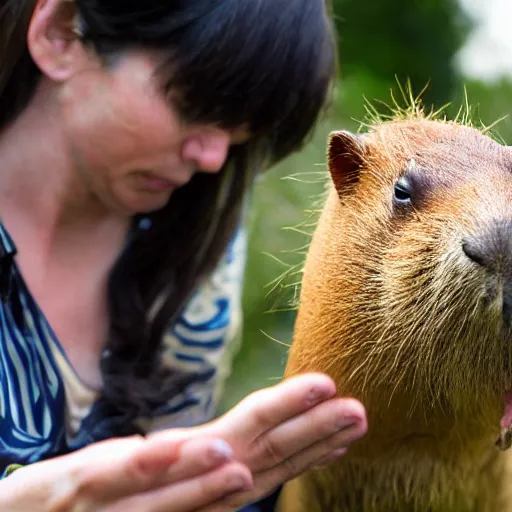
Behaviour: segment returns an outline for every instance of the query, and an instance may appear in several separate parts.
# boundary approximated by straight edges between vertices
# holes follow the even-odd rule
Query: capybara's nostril
[[[462,250],[467,257],[474,262],[482,266],[504,275],[508,276],[512,276],[512,223],[508,219],[489,222],[487,226],[480,227],[478,234],[471,234],[462,240]]]
[[[487,266],[489,262],[489,255],[486,249],[484,244],[477,240],[469,238],[463,241],[462,245],[462,249],[464,253],[469,259],[478,264],[482,266]]]

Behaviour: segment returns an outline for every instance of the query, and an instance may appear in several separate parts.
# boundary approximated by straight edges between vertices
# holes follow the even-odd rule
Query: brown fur
[[[505,254],[501,267],[492,270],[479,266],[462,252],[462,242],[469,237],[483,237],[498,224],[512,228],[512,151],[472,128],[449,122],[428,120],[419,116],[415,119],[389,121],[375,125],[367,135],[357,137],[340,131],[331,136],[328,159],[333,184],[312,241],[305,266],[298,317],[286,375],[319,370],[333,376],[340,394],[357,398],[367,407],[369,430],[364,439],[350,447],[348,454],[324,470],[314,470],[285,486],[279,509],[284,512],[346,511],[351,512],[512,512],[512,477],[509,473],[509,454],[496,448],[505,390],[512,388],[512,333],[502,320],[503,297],[512,285],[512,265]],[[403,207],[393,203],[393,188],[400,175],[414,173],[413,206]]]

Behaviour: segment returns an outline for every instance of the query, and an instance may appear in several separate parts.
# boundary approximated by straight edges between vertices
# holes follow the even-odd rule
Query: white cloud
[[[463,73],[468,76],[491,81],[506,75],[512,77],[512,0],[460,0],[461,5],[473,16],[477,24],[476,28],[465,47],[461,50],[458,61]]]

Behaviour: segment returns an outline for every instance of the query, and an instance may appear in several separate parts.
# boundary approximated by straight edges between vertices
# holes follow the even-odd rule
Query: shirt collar
[[[0,221],[0,262],[4,262],[4,260],[9,260],[7,261],[12,262],[12,258],[16,255],[17,251],[16,247],[12,239],[7,231]]]
[[[15,244],[7,231],[0,221],[0,297],[3,299],[8,299],[11,293],[12,271],[14,262],[13,259],[17,252]]]

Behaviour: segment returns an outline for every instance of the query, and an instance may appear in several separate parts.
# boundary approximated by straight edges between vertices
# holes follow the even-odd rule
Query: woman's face
[[[115,65],[108,66],[100,65],[81,71],[62,84],[60,99],[61,116],[65,141],[72,163],[89,190],[111,210],[129,214],[148,212],[159,209],[167,203],[174,190],[186,184],[196,172],[216,173],[222,168],[231,145],[245,142],[249,138],[243,129],[228,131],[210,125],[185,123],[174,109],[159,87],[155,73],[157,62],[154,55],[142,52],[125,54]]]

